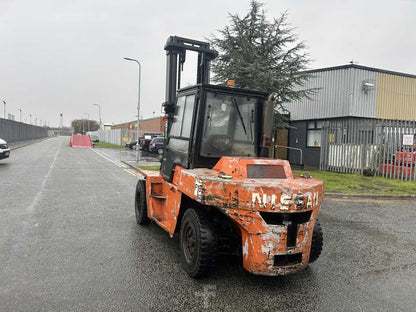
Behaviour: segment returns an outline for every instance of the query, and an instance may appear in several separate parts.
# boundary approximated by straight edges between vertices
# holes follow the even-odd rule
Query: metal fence
[[[48,136],[48,129],[43,127],[27,124],[11,120],[0,118],[0,137],[10,143],[13,142],[34,139],[42,138]]]
[[[123,145],[127,142],[129,142],[135,140],[137,135],[136,136],[136,131],[132,130],[116,129],[114,129],[110,130],[100,130],[93,132],[87,132],[87,134],[92,135],[97,135],[100,141],[118,145]]]
[[[416,149],[416,121],[381,120],[367,119],[350,119],[348,120],[332,120],[324,122],[321,131],[321,143],[320,166],[321,170],[349,173],[363,173],[383,176],[396,179],[416,181],[415,161]]]

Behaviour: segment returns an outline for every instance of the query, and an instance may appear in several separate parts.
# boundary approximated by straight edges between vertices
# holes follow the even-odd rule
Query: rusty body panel
[[[146,179],[147,208],[148,216],[173,236],[176,228],[181,207],[182,194],[205,206],[217,208],[237,225],[241,232],[243,261],[244,268],[253,274],[268,275],[282,275],[296,272],[305,268],[308,264],[314,226],[323,197],[323,181],[293,175],[289,163],[283,160],[256,158],[222,157],[213,169],[186,169],[176,166],[172,183],[166,182],[159,172],[141,171]]]

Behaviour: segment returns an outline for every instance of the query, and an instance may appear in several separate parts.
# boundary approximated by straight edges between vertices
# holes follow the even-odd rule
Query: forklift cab
[[[260,146],[263,111],[263,104],[267,97],[266,93],[250,90],[204,84],[199,84],[194,86],[180,89],[177,94],[175,109],[168,121],[166,143],[160,172],[167,181],[172,181],[174,170],[177,165],[187,169],[198,168],[212,168],[222,156],[235,156],[256,157],[261,156]]]

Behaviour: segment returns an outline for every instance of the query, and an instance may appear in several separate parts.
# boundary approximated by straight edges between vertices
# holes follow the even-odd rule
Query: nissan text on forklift
[[[167,120],[167,132],[160,172],[140,170],[143,177],[137,183],[135,197],[135,211],[137,223],[143,225],[153,221],[172,236],[178,232],[184,270],[192,277],[196,278],[210,273],[214,269],[218,253],[241,254],[244,269],[254,274],[274,276],[294,273],[304,269],[319,257],[323,243],[322,229],[317,219],[318,211],[323,199],[323,181],[293,174],[288,161],[268,158],[273,126],[273,95],[257,91],[209,84],[210,61],[218,55],[207,43],[174,36],[170,36],[165,46],[167,56],[166,101],[163,105]],[[181,70],[185,61],[186,51],[195,51],[198,55],[196,86],[180,88]]]

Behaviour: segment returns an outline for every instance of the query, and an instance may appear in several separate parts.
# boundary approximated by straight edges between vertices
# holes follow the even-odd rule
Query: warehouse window
[[[320,147],[321,145],[321,135],[322,121],[308,121],[307,124],[307,147]]]

